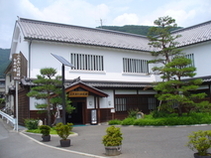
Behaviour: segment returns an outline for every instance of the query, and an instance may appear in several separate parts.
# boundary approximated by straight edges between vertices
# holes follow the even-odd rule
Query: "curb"
[[[210,126],[211,124],[201,124],[187,125],[179,125],[165,126],[150,126],[152,125],[146,126],[132,125],[117,125],[119,124],[113,126],[124,127],[141,127],[156,128],[163,127],[163,128],[178,127],[192,127],[197,126],[195,127],[200,126]],[[111,126],[113,125],[108,125]]]
[[[43,134],[37,133],[26,132],[26,130],[25,130],[20,131],[25,134],[37,135],[41,136]],[[78,133],[72,132],[74,134],[70,134],[68,137],[78,136]],[[53,137],[60,137],[56,134],[49,134]]]
[[[19,132],[20,134],[28,138],[41,145],[51,148],[63,151],[69,152],[75,154],[77,154],[90,157],[97,158],[106,158],[106,157],[95,155],[85,153],[76,151],[70,150],[65,149],[56,147],[42,143],[42,142],[35,140],[37,139],[32,138],[24,133],[23,132]]]

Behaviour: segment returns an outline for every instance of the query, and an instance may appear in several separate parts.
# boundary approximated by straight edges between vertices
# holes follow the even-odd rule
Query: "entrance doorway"
[[[83,119],[83,111],[85,104],[84,106],[84,102],[74,102],[76,101],[72,102],[72,106],[76,107],[75,108],[75,109],[71,114],[67,114],[66,117],[67,117],[66,120],[68,123],[73,123],[74,125],[77,124],[84,124]]]

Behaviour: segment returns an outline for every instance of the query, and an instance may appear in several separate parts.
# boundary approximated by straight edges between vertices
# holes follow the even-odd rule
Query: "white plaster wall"
[[[152,90],[140,90],[139,89],[138,94],[156,94],[156,92]]]
[[[30,106],[30,110],[38,110],[35,106],[38,104],[45,104],[46,102],[46,100],[39,99],[39,100],[36,99],[31,97],[29,99]]]
[[[187,54],[194,54],[194,59],[195,67],[197,68],[196,72],[196,76],[194,77],[200,77],[207,76],[211,75],[211,61],[210,63],[211,55],[211,42],[206,42],[206,43],[194,45],[194,46],[184,48],[183,52]]]
[[[94,109],[95,106],[94,97],[95,96],[89,95],[86,100],[87,100],[87,104],[86,102],[87,106],[87,109]]]
[[[57,69],[59,75],[61,75],[61,68],[62,64],[55,58],[51,54],[51,53],[59,55],[70,61],[70,53],[92,54],[97,55],[104,55],[104,71],[102,72],[72,70],[68,67],[65,67],[65,79],[72,79],[76,78],[80,76],[82,80],[93,80],[106,81],[104,80],[111,81],[116,81],[147,82],[152,82],[156,79],[153,75],[139,74],[125,74],[121,71],[123,71],[123,66],[122,61],[123,57],[140,59],[149,60],[153,58],[150,54],[138,52],[140,53],[121,51],[117,51],[106,49],[101,48],[101,49],[97,48],[93,49],[94,48],[80,46],[80,47],[50,43],[38,43],[32,42],[32,49],[31,58],[34,59],[31,63],[31,78],[36,78],[36,76],[39,72],[41,68],[52,67]]]
[[[126,90],[115,90],[115,94],[137,94],[137,91],[135,90],[128,90],[124,89]]]
[[[100,108],[114,108],[114,95],[112,90],[102,90],[109,95],[107,96],[109,97],[106,97],[100,98]]]

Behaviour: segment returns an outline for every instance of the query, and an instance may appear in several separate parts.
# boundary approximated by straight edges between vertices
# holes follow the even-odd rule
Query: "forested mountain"
[[[5,77],[4,72],[9,64],[10,63],[9,59],[10,49],[1,49],[0,47],[0,78],[4,78]]]
[[[141,35],[147,36],[148,31],[150,27],[151,26],[146,26],[130,25],[127,25],[123,26],[108,26],[96,27],[99,28],[110,30],[116,31],[129,33]]]
[[[116,31],[129,33],[141,35],[147,36],[149,29],[153,26],[149,26],[133,25],[127,25],[123,26],[102,26],[102,27],[100,26],[96,28],[100,28],[110,30]],[[181,28],[183,27],[178,27],[173,30],[176,30]]]

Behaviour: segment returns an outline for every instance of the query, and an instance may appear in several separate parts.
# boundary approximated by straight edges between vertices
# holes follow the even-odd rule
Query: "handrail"
[[[2,117],[2,119],[6,118],[7,120],[7,125],[10,121],[14,127],[13,130],[15,130],[16,120],[16,119],[9,115],[0,110],[0,114]]]

